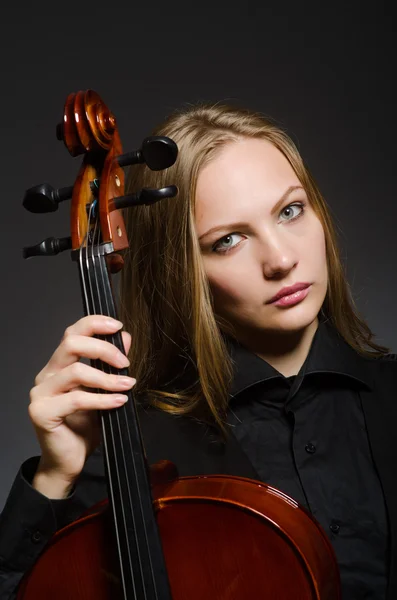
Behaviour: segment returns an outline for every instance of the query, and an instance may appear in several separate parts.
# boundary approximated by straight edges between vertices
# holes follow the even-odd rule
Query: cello
[[[177,467],[166,459],[148,466],[134,395],[130,389],[127,403],[119,408],[100,412],[108,499],[97,504],[75,521],[55,533],[34,565],[22,578],[16,600],[245,600],[249,599],[308,600],[340,600],[340,579],[335,554],[325,532],[311,514],[286,494],[262,482],[235,476],[214,475],[178,477]],[[71,236],[58,239],[48,238],[41,243],[23,250],[24,258],[53,255],[68,249],[78,266],[85,315],[100,314],[118,318],[110,275],[123,267],[122,251],[129,247],[122,211],[140,204],[149,205],[175,196],[179,190],[172,185],[159,189],[143,189],[134,194],[124,195],[124,166],[143,163],[152,170],[164,170],[177,161],[178,148],[171,138],[156,136],[145,138],[140,149],[124,155],[115,117],[94,90],[70,93],[65,102],[62,123],[57,128],[57,135],[73,157],[84,155],[74,186],[57,189],[43,183],[26,191],[23,206],[33,213],[56,211],[60,202],[71,199]],[[94,359],[91,365],[108,373],[127,374],[127,369],[118,369]],[[125,353],[120,332],[101,337]]]

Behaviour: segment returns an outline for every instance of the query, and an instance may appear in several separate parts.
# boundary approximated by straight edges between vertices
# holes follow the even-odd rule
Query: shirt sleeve
[[[83,471],[70,495],[66,499],[54,500],[48,498],[36,490],[31,485],[40,457],[33,457],[24,462],[16,476],[0,518],[0,600],[15,600],[20,580],[26,571],[31,568],[55,532],[75,520],[88,508],[107,497],[106,483],[104,475],[102,454],[99,447],[87,461]]]

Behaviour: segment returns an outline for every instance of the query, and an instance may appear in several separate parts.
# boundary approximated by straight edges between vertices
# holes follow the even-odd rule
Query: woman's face
[[[215,312],[234,325],[237,337],[243,340],[246,335],[262,336],[301,331],[315,322],[326,295],[328,281],[324,232],[321,223],[309,204],[307,196],[291,166],[283,154],[270,143],[264,140],[245,138],[226,145],[217,157],[204,167],[198,177],[196,199],[196,231],[199,239],[206,272],[214,296]],[[306,298],[293,306],[283,307],[268,302],[281,288],[305,281],[311,285]]]

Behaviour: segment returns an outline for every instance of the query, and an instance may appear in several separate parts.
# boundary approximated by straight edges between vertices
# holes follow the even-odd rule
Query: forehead
[[[198,175],[195,204],[196,212],[196,219],[198,223],[227,216],[231,210],[244,210],[248,208],[254,208],[260,204],[261,208],[268,205],[270,209],[290,185],[301,185],[298,178],[286,157],[274,146],[266,140],[244,138],[235,142],[228,143],[215,158],[205,165]]]

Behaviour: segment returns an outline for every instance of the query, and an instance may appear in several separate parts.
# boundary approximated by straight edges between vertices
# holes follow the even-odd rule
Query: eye
[[[232,245],[221,246],[222,243],[225,241],[231,240],[234,236],[240,236],[241,238],[241,234],[235,233],[230,233],[219,240],[214,244],[212,248],[214,252],[219,253],[226,253],[237,246],[239,244]],[[219,250],[220,246],[223,248]]]
[[[302,210],[298,214],[287,220],[290,221],[294,220],[303,214],[304,210],[304,204],[302,203],[294,203],[285,207],[280,213],[280,215],[284,212],[288,210],[291,211],[292,208],[299,208]]]

